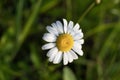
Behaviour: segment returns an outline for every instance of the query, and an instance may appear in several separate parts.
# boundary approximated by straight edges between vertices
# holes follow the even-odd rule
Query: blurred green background
[[[101,0],[101,3],[99,4],[96,3],[96,0],[0,0],[0,80],[120,80],[120,0]],[[76,23],[78,22],[81,26],[84,36],[85,42],[83,46],[84,56],[79,56],[79,59],[74,61],[74,62],[65,66],[64,67],[62,63],[55,65],[53,64],[48,62],[48,58],[46,56],[47,51],[43,51],[41,50],[41,46],[45,43],[42,39],[43,34],[46,32],[46,26],[49,25],[57,20],[58,20],[62,21],[63,17],[69,21],[71,20]]]

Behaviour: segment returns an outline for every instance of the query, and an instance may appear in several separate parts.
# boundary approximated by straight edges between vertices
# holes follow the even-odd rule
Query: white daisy
[[[44,41],[49,42],[41,47],[43,48],[41,49],[46,50],[50,49],[47,54],[48,58],[49,56],[49,61],[55,63],[53,64],[57,64],[60,63],[63,58],[63,64],[66,65],[67,65],[69,61],[70,64],[73,60],[78,59],[78,55],[82,56],[83,54],[82,48],[82,44],[84,43],[83,34],[78,23],[74,25],[74,24],[71,20],[68,24],[66,20],[67,19],[63,19],[63,25],[60,21],[56,21],[56,23],[52,23],[51,26],[47,26],[46,28],[49,33],[45,33],[43,36],[43,40],[46,40]]]

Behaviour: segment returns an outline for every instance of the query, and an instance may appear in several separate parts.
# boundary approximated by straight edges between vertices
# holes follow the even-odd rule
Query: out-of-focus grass
[[[120,31],[120,0],[102,0],[100,4],[95,4],[95,0],[89,1],[91,0],[84,0],[86,1],[78,0],[24,0],[0,0],[0,80],[59,80],[63,79],[64,80],[119,80],[120,78],[120,39],[119,35]],[[85,44],[83,46],[84,56],[80,57],[72,63],[67,65],[67,67],[62,65],[62,63],[55,65],[51,63],[48,62],[46,55],[47,51],[43,51],[42,52],[41,47],[44,43],[42,39],[42,35],[46,31],[45,27],[53,22],[57,20],[61,20],[64,18],[68,19],[66,20],[71,20],[75,22],[79,22],[84,33]]]

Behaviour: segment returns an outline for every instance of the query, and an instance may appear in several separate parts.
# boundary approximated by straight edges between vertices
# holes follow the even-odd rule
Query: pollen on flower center
[[[62,34],[58,36],[56,43],[57,46],[60,51],[64,51],[65,52],[71,50],[71,49],[73,46],[74,42],[73,37],[69,34]]]

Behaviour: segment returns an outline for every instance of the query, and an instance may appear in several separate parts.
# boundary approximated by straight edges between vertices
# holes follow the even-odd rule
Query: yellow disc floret
[[[57,47],[60,51],[66,52],[70,50],[71,50],[71,49],[73,46],[74,42],[73,37],[69,34],[60,34],[57,39],[56,43]]]

